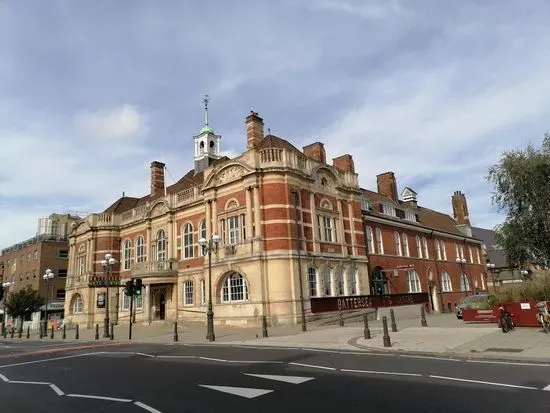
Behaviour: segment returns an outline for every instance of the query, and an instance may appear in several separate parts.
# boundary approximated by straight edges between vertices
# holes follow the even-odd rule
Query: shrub
[[[550,275],[546,274],[535,278],[531,281],[527,281],[513,286],[504,290],[498,291],[495,295],[495,303],[500,303],[516,301],[550,301]]]

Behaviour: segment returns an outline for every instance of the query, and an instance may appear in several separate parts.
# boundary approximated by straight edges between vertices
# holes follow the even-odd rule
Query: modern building
[[[156,161],[151,163],[150,193],[138,198],[123,196],[101,213],[91,214],[72,226],[69,237],[69,275],[67,279],[65,310],[67,322],[87,326],[103,323],[106,300],[112,321],[128,322],[130,302],[119,287],[96,287],[91,281],[105,273],[101,263],[107,253],[119,260],[112,269],[112,276],[124,282],[131,277],[142,278],[145,293],[136,299],[136,321],[143,322],[180,319],[204,321],[211,291],[216,324],[258,325],[264,315],[272,325],[300,322],[302,297],[307,318],[312,317],[309,297],[344,296],[431,291],[434,310],[442,310],[476,288],[484,289],[483,266],[479,259],[480,242],[471,236],[465,197],[458,192],[453,198],[456,218],[417,206],[412,190],[404,191],[405,201],[398,200],[395,178],[392,173],[380,175],[378,192],[365,191],[360,187],[352,156],[345,153],[327,164],[324,144],[316,142],[299,150],[285,139],[264,132],[264,121],[253,111],[246,119],[246,151],[232,159],[220,155],[221,137],[209,126],[207,108],[205,125],[194,139],[194,168],[173,185],[167,186],[164,177],[165,164]],[[219,248],[211,254],[211,268],[198,240],[213,240],[215,234],[220,237]],[[457,263],[454,255],[455,247],[464,262]],[[415,241],[420,242],[417,257]]]
[[[12,283],[7,287],[5,297],[11,292],[15,292],[30,286],[45,298],[48,290],[48,313],[53,318],[62,318],[64,312],[65,288],[68,266],[68,230],[71,224],[81,218],[68,214],[52,214],[48,217],[39,219],[37,233],[35,237],[2,249],[0,257],[0,273],[2,277],[2,283]],[[36,328],[39,318],[44,316],[45,306],[43,306],[42,313],[34,316],[32,326]],[[43,277],[48,268],[53,272],[53,278],[47,282]]]

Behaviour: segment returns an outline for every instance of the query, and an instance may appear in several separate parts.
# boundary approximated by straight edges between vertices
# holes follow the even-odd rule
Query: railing
[[[146,205],[142,205],[131,210],[123,213],[121,217],[121,220],[122,224],[130,223],[135,221],[140,220],[145,218],[147,213],[147,207]]]
[[[177,276],[177,260],[174,259],[165,261],[141,262],[132,264],[131,272],[133,276],[147,277],[148,276]]]
[[[88,285],[89,279],[91,274],[92,273],[88,271],[81,275],[75,274],[69,274],[66,279],[66,285],[67,287],[71,287],[83,285]]]
[[[200,197],[200,192],[198,187],[193,187],[176,193],[173,199],[173,205],[177,207],[190,203],[199,199]]]

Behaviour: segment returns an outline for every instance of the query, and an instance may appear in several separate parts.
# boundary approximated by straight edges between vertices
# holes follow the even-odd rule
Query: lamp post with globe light
[[[48,268],[43,276],[44,281],[45,280],[46,291],[45,298],[45,311],[43,332],[45,336],[47,333],[48,311],[49,292],[50,288],[50,280],[54,278],[54,274],[52,270]]]
[[[103,337],[110,337],[109,328],[109,288],[110,278],[112,274],[112,267],[118,262],[110,253],[106,253],[104,258],[101,262],[105,276],[106,289],[105,306],[104,329],[104,333]]]
[[[465,296],[468,296],[469,289],[471,288],[469,280],[465,269],[467,261],[465,258],[457,258],[456,260],[457,264],[459,264],[461,272],[460,276],[461,284],[464,285],[465,289]],[[463,280],[463,276],[464,278],[466,280]]]
[[[497,290],[496,286],[495,275],[495,264],[493,263],[487,263],[487,268],[490,273],[491,273],[492,279],[493,289],[493,291],[495,294]]]
[[[208,285],[209,283],[208,291],[209,293],[208,298],[207,321],[207,334],[206,338],[210,341],[215,341],[214,326],[214,316],[212,304],[212,285],[211,266],[212,268],[211,258],[212,252],[217,253],[220,240],[220,235],[215,234],[208,240],[205,238],[201,238],[199,241],[203,254],[208,254]]]

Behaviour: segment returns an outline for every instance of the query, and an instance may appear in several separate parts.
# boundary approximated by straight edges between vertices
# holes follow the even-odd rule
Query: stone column
[[[206,238],[210,240],[212,233],[212,221],[211,206],[211,202],[209,199],[205,204],[205,216],[206,234]]]
[[[260,203],[259,192],[259,187],[260,186],[256,185],[253,187],[254,195],[254,213],[255,237],[261,237],[262,235],[261,220]]]
[[[88,272],[92,272],[93,274],[94,268],[95,252],[93,249],[93,243],[92,238],[88,238],[87,243],[87,260],[86,271]]]
[[[247,238],[251,238],[250,239],[254,237],[253,228],[253,215],[252,206],[251,191],[251,187],[247,187],[246,189],[245,187],[246,209],[246,220],[245,224],[246,226]]]
[[[151,286],[149,285],[145,285],[145,298],[144,302],[145,308],[145,315],[148,322],[151,322]]]
[[[352,251],[352,255],[357,255],[357,247],[355,231],[355,224],[353,210],[353,199],[350,199],[348,203],[348,213],[350,224],[351,235]],[[373,238],[374,236],[374,231],[373,233]]]
[[[320,248],[319,244],[319,240],[318,236],[319,232],[317,217],[315,201],[315,193],[310,191],[310,211],[312,227],[312,233],[313,251],[318,252]]]
[[[167,236],[168,242],[166,254],[167,255],[166,260],[167,261],[175,257],[173,253],[177,245],[176,246],[177,233],[174,233],[173,217],[169,216],[167,228]]]
[[[152,244],[153,246],[152,239],[152,232],[151,225],[152,224],[148,223],[146,231],[146,239],[145,243],[146,251],[146,258],[147,262],[151,262],[152,260]]]
[[[216,235],[223,236],[220,232],[220,228],[218,228],[217,204],[217,200],[218,199],[214,198],[211,203],[212,209],[212,232],[218,234]]]

